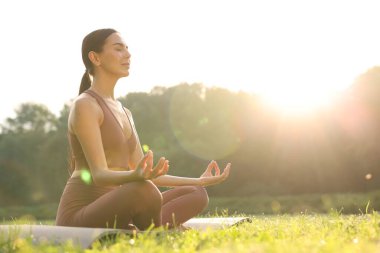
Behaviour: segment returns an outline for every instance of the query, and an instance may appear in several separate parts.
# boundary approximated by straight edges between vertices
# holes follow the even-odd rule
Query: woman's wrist
[[[205,186],[204,181],[202,177],[201,177],[199,178],[198,179],[196,185],[201,186]]]
[[[145,180],[143,176],[137,171],[139,170],[134,170],[132,171],[125,171],[125,181],[126,183],[130,182],[139,181],[143,181]]]

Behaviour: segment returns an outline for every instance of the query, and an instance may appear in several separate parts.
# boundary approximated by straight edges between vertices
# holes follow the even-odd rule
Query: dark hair
[[[82,59],[85,66],[86,70],[82,78],[79,90],[79,94],[86,90],[91,86],[91,82],[90,75],[93,75],[93,66],[88,56],[89,52],[93,51],[99,53],[102,51],[106,39],[112,34],[118,32],[113,29],[99,29],[90,33],[83,39],[82,46]]]

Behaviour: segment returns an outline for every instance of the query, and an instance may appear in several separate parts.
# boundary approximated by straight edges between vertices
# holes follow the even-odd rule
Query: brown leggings
[[[147,229],[152,223],[157,227],[163,225],[167,225],[173,227],[183,223],[195,216],[204,210],[208,203],[208,196],[206,191],[203,187],[197,186],[183,186],[170,189],[161,193],[157,187],[150,181],[144,181],[142,182],[133,182],[122,185],[102,193],[107,188],[100,188],[100,190],[95,187],[87,186],[80,182],[73,184],[67,184],[58,209],[56,224],[64,226],[93,227],[111,227],[128,229],[131,223],[141,230]],[[98,190],[100,195],[96,197]]]

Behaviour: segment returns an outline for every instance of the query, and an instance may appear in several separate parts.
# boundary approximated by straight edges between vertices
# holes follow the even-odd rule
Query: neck
[[[115,100],[114,95],[114,89],[116,84],[118,80],[118,78],[113,78],[109,76],[97,75],[93,80],[92,84],[90,89],[94,91],[99,95],[105,99],[110,99]]]

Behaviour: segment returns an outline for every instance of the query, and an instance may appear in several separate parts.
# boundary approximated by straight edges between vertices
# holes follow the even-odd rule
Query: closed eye
[[[126,49],[128,49],[128,46],[122,43],[118,43],[120,42],[112,44],[117,47],[116,48],[121,50],[125,48]]]

